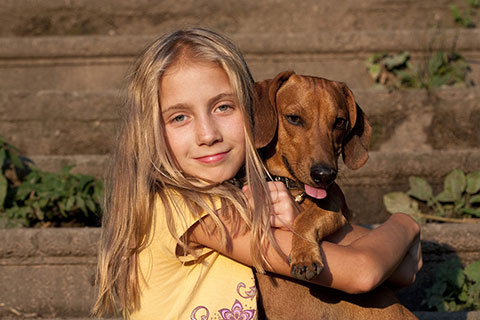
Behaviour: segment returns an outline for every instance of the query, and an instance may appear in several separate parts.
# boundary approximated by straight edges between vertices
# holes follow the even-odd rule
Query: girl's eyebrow
[[[208,102],[209,105],[214,104],[218,101],[223,99],[226,98],[234,98],[233,93],[221,93],[216,96],[212,97]]]
[[[208,100],[208,105],[210,105],[214,104],[220,100],[227,98],[232,98],[234,97],[233,93],[221,93],[213,97]],[[166,109],[162,111],[162,115],[163,114],[167,112],[171,112],[173,110],[180,110],[187,109],[189,104],[187,103],[178,103],[171,106],[167,107],[166,108]]]

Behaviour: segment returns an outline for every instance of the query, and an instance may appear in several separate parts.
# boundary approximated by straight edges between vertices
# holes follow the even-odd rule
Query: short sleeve
[[[206,247],[200,247],[196,248],[191,252],[185,255],[177,256],[176,252],[177,246],[177,242],[175,238],[171,233],[167,225],[167,221],[165,213],[165,209],[161,199],[158,195],[155,202],[156,226],[156,232],[157,236],[155,237],[162,242],[166,254],[177,257],[180,261],[185,262],[194,261],[207,254],[211,253],[213,250]],[[201,219],[208,214],[206,211],[201,212],[200,215],[194,215],[189,209],[180,195],[172,192],[170,195],[171,206],[173,214],[173,222],[176,232],[179,237],[194,225]],[[216,198],[211,204],[210,208],[217,211],[220,207],[220,199]],[[158,239],[158,235],[163,235]]]

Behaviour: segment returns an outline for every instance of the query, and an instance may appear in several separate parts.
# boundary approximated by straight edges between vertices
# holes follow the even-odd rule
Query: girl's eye
[[[225,104],[220,105],[217,109],[218,110],[221,112],[225,112],[229,110],[231,107],[232,106]]]
[[[303,121],[301,117],[300,116],[293,114],[289,114],[291,115],[286,115],[285,117],[290,124],[297,126],[299,126],[303,124]]]
[[[180,122],[184,121],[186,117],[184,116],[186,115],[179,115],[175,116],[172,120],[172,122]]]

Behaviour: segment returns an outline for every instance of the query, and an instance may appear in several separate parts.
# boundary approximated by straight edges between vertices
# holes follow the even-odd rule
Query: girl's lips
[[[222,160],[227,156],[228,152],[229,151],[201,157],[195,159],[203,163],[209,164],[218,162]]]

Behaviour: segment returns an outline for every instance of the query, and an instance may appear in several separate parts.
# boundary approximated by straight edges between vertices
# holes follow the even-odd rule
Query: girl
[[[288,254],[290,250],[292,222],[300,210],[289,194],[284,185],[278,182],[266,182],[264,168],[253,146],[251,112],[253,101],[253,80],[239,51],[231,42],[216,33],[201,29],[187,29],[165,35],[150,45],[137,62],[129,88],[125,120],[119,138],[106,201],[98,265],[99,294],[94,311],[98,315],[119,309],[127,319],[224,319],[235,316],[242,319],[257,319],[256,293],[252,266],[261,272],[267,270],[289,276]],[[372,289],[387,279],[401,285],[410,284],[421,265],[418,225],[406,215],[396,214],[374,231],[348,225],[320,245],[328,266],[313,282],[352,293],[364,292]],[[235,185],[242,179],[249,185],[241,190]]]

